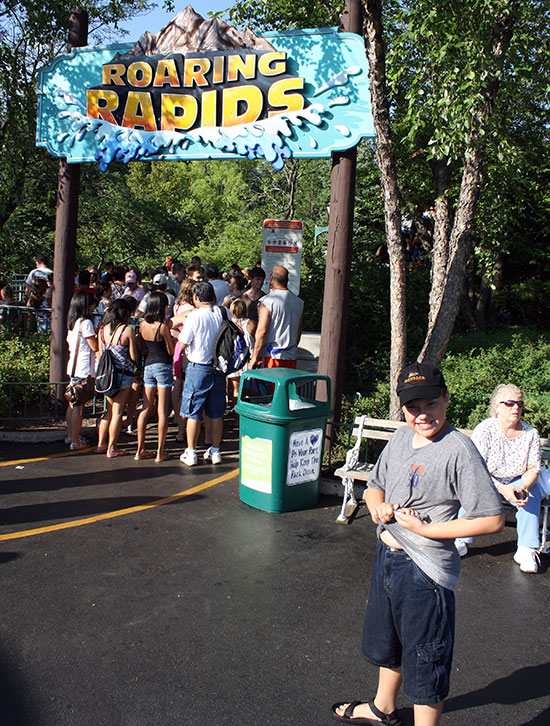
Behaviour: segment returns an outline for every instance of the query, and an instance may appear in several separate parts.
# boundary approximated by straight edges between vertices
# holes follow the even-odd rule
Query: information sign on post
[[[289,272],[289,281],[288,288],[298,296],[300,289],[300,281],[303,234],[303,223],[299,221],[265,220],[263,230],[262,267],[266,273],[266,280],[264,286],[264,291],[269,292],[269,279],[273,268],[277,265],[283,265]]]

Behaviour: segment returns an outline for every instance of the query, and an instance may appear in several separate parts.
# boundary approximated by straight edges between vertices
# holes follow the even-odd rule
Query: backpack
[[[96,365],[95,391],[99,394],[112,398],[116,396],[120,389],[118,377],[113,356],[109,349],[105,344],[102,327],[101,332],[103,344],[103,351]]]
[[[233,322],[228,319],[226,309],[222,307],[221,310],[223,321],[214,341],[212,352],[214,369],[226,375],[231,374],[243,369],[250,357],[250,351],[246,343],[244,335],[240,328]]]

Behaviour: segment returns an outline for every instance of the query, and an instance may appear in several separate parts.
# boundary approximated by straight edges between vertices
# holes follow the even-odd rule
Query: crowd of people
[[[25,280],[24,295],[24,300],[17,300],[15,291],[12,285],[0,280],[0,325],[2,329],[15,330],[21,323],[28,332],[30,329],[31,317],[21,314],[20,306],[25,305],[32,313],[32,318],[36,323],[36,331],[42,333],[47,333],[51,327],[51,316],[50,312],[53,288],[53,272],[49,267],[48,257],[40,255],[35,258],[35,268],[29,272]]]
[[[106,395],[106,410],[98,423],[96,453],[112,458],[128,455],[129,451],[118,444],[121,432],[137,436],[136,460],[153,459],[159,463],[170,457],[165,447],[171,412],[177,429],[176,441],[187,444],[179,459],[188,466],[196,466],[199,435],[203,428],[206,447],[202,457],[212,464],[220,463],[224,412],[236,404],[242,368],[226,375],[214,366],[213,345],[224,321],[232,321],[242,334],[247,350],[247,367],[296,367],[296,351],[301,335],[303,312],[303,301],[288,289],[289,272],[283,266],[275,266],[270,276],[268,294],[262,290],[267,275],[260,266],[242,270],[235,264],[225,280],[214,262],[204,266],[197,256],[187,265],[167,259],[166,264],[153,270],[148,284],[144,284],[139,270],[125,268],[108,263],[102,275],[93,276],[89,269],[78,273],[68,315],[68,336],[69,357],[67,374],[73,387],[95,375],[96,362],[107,348],[113,358],[117,376],[116,395]],[[87,447],[90,443],[80,436],[83,406],[75,401],[67,411],[67,442],[72,451]],[[146,448],[147,424],[156,410],[158,419],[156,452]]]

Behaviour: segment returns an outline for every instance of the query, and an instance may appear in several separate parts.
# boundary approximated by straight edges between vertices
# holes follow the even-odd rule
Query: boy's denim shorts
[[[146,366],[145,365],[143,378],[145,387],[170,388],[173,386],[173,367],[171,363],[154,363]]]
[[[448,696],[454,640],[455,608],[454,593],[431,580],[410,558],[403,550],[391,549],[379,540],[377,546],[375,563],[372,575],[364,622],[361,652],[364,659],[377,666],[388,668],[402,668],[404,696],[415,705],[436,705]]]
[[[203,410],[208,417],[213,419],[222,418],[225,410],[226,392],[226,385],[225,376],[219,372],[215,371],[211,365],[206,365],[190,362],[186,370],[181,409],[181,417],[199,420],[202,416]]]

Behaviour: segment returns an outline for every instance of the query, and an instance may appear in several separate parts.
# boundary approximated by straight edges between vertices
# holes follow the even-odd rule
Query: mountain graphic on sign
[[[139,39],[132,49],[120,57],[129,56],[135,56],[166,55],[174,53],[185,53],[201,51],[255,49],[269,51],[275,50],[271,44],[264,39],[256,35],[248,28],[241,32],[218,18],[205,19],[189,5],[181,11],[163,28],[156,35],[147,30]]]

